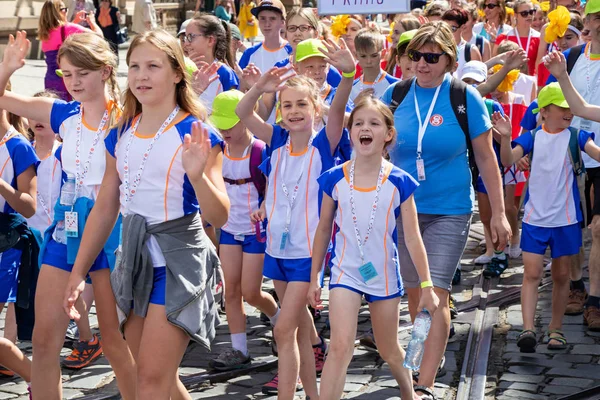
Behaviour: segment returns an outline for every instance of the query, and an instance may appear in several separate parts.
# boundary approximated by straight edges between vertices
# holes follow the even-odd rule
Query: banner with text
[[[361,14],[390,14],[410,11],[410,0],[318,0],[318,11],[319,15]]]

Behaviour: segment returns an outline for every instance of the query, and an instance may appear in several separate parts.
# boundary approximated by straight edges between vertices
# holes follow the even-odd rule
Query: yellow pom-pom
[[[505,7],[506,13],[509,16],[513,16],[514,14],[514,9],[509,7]]]
[[[544,37],[547,43],[552,43],[557,39],[564,36],[568,28],[571,19],[569,10],[563,6],[557,6],[557,8],[548,14],[548,18],[549,22],[546,28]]]
[[[519,76],[519,70],[511,70],[497,88],[498,91],[502,92],[506,92],[513,91],[514,82],[515,83]],[[495,74],[503,67],[500,65],[496,65],[492,68]]]
[[[550,2],[548,1],[543,1],[540,3],[540,7],[543,12],[548,12],[550,8]]]
[[[395,22],[392,22],[390,25],[390,31],[388,37],[387,35],[387,40],[391,45],[393,42],[392,35],[394,30],[395,24]]]
[[[332,35],[338,38],[346,34],[347,32],[347,27],[350,21],[350,15],[339,15],[332,18],[331,31]]]
[[[478,15],[480,18],[484,18],[485,17],[485,13],[482,9],[478,9],[477,11]]]

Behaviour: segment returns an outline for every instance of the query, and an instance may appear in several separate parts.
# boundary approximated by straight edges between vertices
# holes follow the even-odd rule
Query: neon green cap
[[[599,13],[600,11],[600,0],[588,0],[586,4],[585,11],[585,15]]]
[[[240,100],[243,98],[244,94],[237,90],[233,89],[233,90],[226,91],[219,94],[214,98],[212,106],[212,113],[208,120],[219,130],[228,130],[235,126],[240,120],[238,116],[236,115],[235,110]]]
[[[562,108],[569,108],[569,106],[560,87],[560,85],[556,82],[547,85],[539,92],[537,101],[539,107],[531,111],[535,114],[539,112],[541,108],[547,107],[548,105],[552,104]]]
[[[307,39],[297,44],[296,50],[296,62],[300,62],[305,60],[311,57],[318,57],[325,58],[326,56],[322,53],[320,49],[324,47],[321,40],[315,39]]]
[[[185,66],[186,71],[191,77],[193,74],[198,68],[194,62],[189,58],[184,56]]]
[[[411,30],[403,32],[400,37],[398,41],[397,47],[399,47],[405,44],[414,38],[415,35],[418,30],[419,29],[413,29],[415,30]]]

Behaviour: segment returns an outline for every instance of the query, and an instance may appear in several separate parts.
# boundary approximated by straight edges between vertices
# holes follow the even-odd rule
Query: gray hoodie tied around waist
[[[150,253],[146,244],[151,234],[156,239],[166,261],[166,293],[165,308],[168,321],[186,332],[190,338],[208,350],[213,339],[219,322],[218,313],[213,291],[220,276],[220,263],[215,247],[205,233],[199,213],[195,213],[173,220],[147,226],[145,218],[136,214],[131,214],[124,217],[122,226],[123,252],[111,274],[111,283],[116,301],[121,333],[124,334],[124,325],[133,307],[133,312],[140,317],[146,316],[153,284],[154,269]]]

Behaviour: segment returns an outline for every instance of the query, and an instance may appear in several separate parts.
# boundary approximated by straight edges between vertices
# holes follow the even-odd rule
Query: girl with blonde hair
[[[119,215],[123,215],[122,246],[118,248],[115,269],[111,272],[112,295],[108,295],[116,304],[120,328],[137,363],[136,398],[161,400],[190,398],[178,375],[178,368],[190,339],[209,350],[218,322],[218,315],[212,291],[219,263],[216,251],[202,227],[202,219],[218,228],[226,223],[229,212],[229,202],[222,174],[222,138],[204,123],[206,112],[193,91],[187,74],[182,50],[177,40],[165,31],[155,30],[136,36],[132,42],[127,55],[129,88],[125,91],[123,114],[119,124],[106,137],[106,168],[99,197],[89,219],[64,297],[66,311],[73,319],[79,316],[74,305],[84,286],[85,276],[93,265],[95,256],[107,240]]]
[[[46,232],[40,255],[42,262],[36,294],[36,322],[33,335],[32,393],[35,399],[57,400],[62,398],[60,367],[58,361],[69,319],[63,310],[62,300],[78,249],[83,226],[97,198],[105,171],[104,139],[110,126],[114,124],[120,112],[118,105],[118,87],[116,81],[116,57],[104,39],[96,34],[82,33],[68,37],[61,47],[57,58],[63,72],[66,88],[75,100],[69,103],[45,97],[28,97],[5,91],[0,99],[0,107],[32,120],[48,124],[63,138],[63,150],[60,154],[63,174],[76,180],[73,206],[46,204],[46,208],[54,206],[54,222]],[[133,357],[119,332],[114,298],[111,294],[109,268],[114,262],[114,253],[119,240],[116,228],[108,245],[96,250],[89,273],[96,296],[96,308],[102,339],[102,349],[114,370],[123,399],[135,399],[135,367]],[[0,67],[0,83],[2,87],[12,74],[24,65],[30,45],[25,32],[18,32],[16,39],[11,40],[4,53],[4,59]],[[99,337],[94,335],[91,340],[75,343],[83,364],[89,363],[100,349]],[[65,219],[78,221],[77,227],[69,230],[69,238],[65,226]]]

